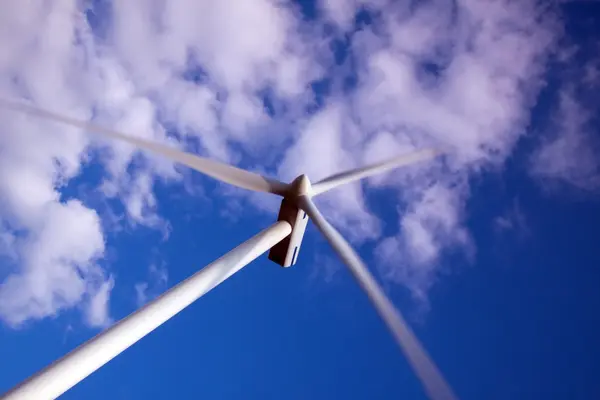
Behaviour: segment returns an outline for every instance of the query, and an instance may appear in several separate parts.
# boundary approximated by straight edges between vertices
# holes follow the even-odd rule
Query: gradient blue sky
[[[385,156],[386,150],[405,150],[405,138],[413,146],[448,143],[456,153],[433,166],[385,176],[384,180],[333,195],[320,202],[326,215],[347,236],[380,280],[460,399],[600,399],[600,267],[600,174],[597,161],[600,72],[600,4],[595,2],[548,2],[541,8],[493,2],[507,13],[498,19],[469,1],[456,2],[450,12],[439,2],[374,2],[358,7],[352,2],[302,2],[294,15],[264,35],[289,34],[291,52],[264,56],[279,66],[287,57],[296,61],[301,77],[269,83],[234,69],[231,60],[265,67],[252,58],[271,42],[231,39],[233,28],[219,36],[220,24],[231,22],[249,37],[263,25],[249,26],[229,16],[227,5],[214,18],[218,35],[191,45],[180,79],[215,94],[216,128],[192,115],[205,104],[195,97],[170,108],[164,104],[182,94],[149,83],[166,56],[133,34],[129,43],[117,21],[140,14],[125,25],[138,26],[167,12],[151,2],[138,1],[125,11],[99,0],[46,14],[85,17],[71,46],[86,48],[85,63],[58,62],[67,52],[51,46],[59,54],[46,69],[31,67],[42,59],[16,51],[0,58],[1,96],[23,98],[126,130],[148,125],[120,114],[143,100],[154,107],[154,139],[178,141],[188,149],[251,169],[262,168],[282,178],[304,169],[323,175]],[[67,142],[67,137],[86,137],[79,132],[7,125],[0,134],[0,236],[0,393],[6,390],[183,279],[273,222],[279,205],[265,197],[245,196],[183,169],[175,179],[169,163],[106,144]],[[284,271],[263,256],[66,393],[64,399],[210,398],[229,399],[425,399],[420,384],[367,299],[310,223],[296,267]],[[51,206],[26,203],[28,210],[14,206],[21,193],[11,182],[34,182],[46,178],[59,206],[78,199],[86,210],[96,210],[103,245],[81,257],[81,247],[58,246],[63,253],[50,253],[71,265],[94,263],[96,269],[78,271],[87,291],[70,298],[64,282],[49,282],[43,294],[13,278],[41,273],[27,253],[51,249],[42,242],[49,223],[39,224],[27,215],[50,214]],[[490,43],[506,59],[495,60],[493,71],[473,83],[454,71],[460,40],[437,36],[412,48],[434,26],[452,25],[451,32],[461,31],[459,15],[465,10],[501,28],[506,37],[519,31],[514,47]],[[411,100],[396,87],[412,84],[403,76],[397,82],[382,63],[383,79],[364,65],[378,50],[410,55],[419,87],[451,87],[437,93],[478,112],[454,119],[436,104],[414,99],[425,118],[392,119],[416,109],[394,109],[384,116],[387,103]],[[60,134],[65,147],[76,146],[71,155],[42,141],[49,154],[26,153],[16,135],[30,140]],[[107,69],[95,76],[86,65],[120,67],[125,95],[103,92]],[[509,81],[511,95],[488,93],[464,98],[459,94],[493,81],[498,73]],[[70,77],[54,89],[36,76],[55,73],[55,67]],[[237,103],[229,109],[230,99],[238,93],[260,102],[260,113]],[[262,19],[272,7],[268,1],[257,1],[255,11],[240,13]],[[20,174],[32,164],[57,170],[52,176]],[[0,6],[0,15],[24,16],[30,7]],[[0,31],[0,42],[27,49],[28,39],[12,39]],[[410,25],[403,34],[410,44],[389,45],[395,33]],[[397,142],[369,141],[383,130],[390,131]],[[438,23],[436,6],[447,10],[451,22]],[[356,124],[331,121],[330,108]],[[54,104],[48,93],[58,90],[68,99]],[[447,136],[434,120],[463,125],[449,126]],[[237,50],[257,44],[238,60]],[[25,192],[43,199],[45,192],[29,189]],[[442,203],[423,201],[429,192]],[[341,144],[351,148],[341,157],[337,152]],[[410,19],[431,6],[423,19]],[[418,216],[416,225],[403,216]],[[7,179],[11,173],[28,181]],[[397,26],[385,19],[395,14]],[[493,127],[480,122],[489,116]],[[513,65],[528,64],[515,73]]]

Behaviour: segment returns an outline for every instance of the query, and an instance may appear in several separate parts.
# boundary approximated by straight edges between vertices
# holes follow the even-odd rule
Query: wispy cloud
[[[554,118],[548,129],[552,129],[531,157],[531,174],[542,182],[547,190],[552,190],[559,186],[567,185],[584,192],[597,193],[600,188],[600,161],[598,157],[600,153],[600,143],[597,138],[596,131],[597,116],[594,115],[600,108],[588,102],[583,103],[570,89],[562,89]]]
[[[155,264],[151,264],[148,271],[148,276],[146,281],[136,283],[134,287],[136,295],[136,301],[138,308],[150,300],[162,293],[166,288],[168,281],[168,271],[164,265],[158,266]]]
[[[591,14],[578,20],[578,32],[576,36],[561,36],[562,48],[557,57],[552,72],[556,86],[545,95],[555,97],[551,110],[551,117],[540,126],[541,135],[538,140],[538,146],[531,156],[530,163],[530,173],[548,192],[556,193],[558,189],[570,189],[570,193],[597,196],[600,186],[600,142],[598,138],[598,129],[600,106],[600,77],[598,73],[600,64],[600,45],[597,40],[598,19]],[[585,4],[580,2],[566,2],[563,8],[567,16],[573,12],[581,14],[579,8]]]
[[[100,286],[95,290],[93,296],[90,298],[85,306],[86,321],[89,326],[103,328],[108,326],[113,322],[110,316],[109,305],[110,293],[114,286],[114,280],[111,276],[109,280],[102,282]]]
[[[503,212],[494,219],[493,226],[496,232],[501,233],[507,233],[517,237],[521,237],[521,238],[529,236],[531,232],[527,218],[522,208],[520,201],[516,197],[510,206],[506,208]]]

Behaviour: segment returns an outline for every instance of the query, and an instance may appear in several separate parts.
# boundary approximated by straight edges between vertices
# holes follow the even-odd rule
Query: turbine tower
[[[292,267],[296,262],[309,217],[348,268],[387,326],[407,358],[429,397],[434,400],[452,400],[457,398],[400,313],[393,305],[360,258],[345,239],[323,216],[311,198],[343,185],[402,166],[434,158],[441,153],[431,148],[389,159],[380,163],[336,174],[312,184],[305,175],[298,176],[292,183],[287,183],[159,144],[10,100],[0,100],[0,107],[69,125],[97,135],[126,142],[143,150],[154,152],[218,180],[244,189],[274,194],[282,197],[278,221],[152,301],[16,386],[0,398],[4,400],[54,399],[86,377],[259,256],[269,250],[269,259],[283,267]]]

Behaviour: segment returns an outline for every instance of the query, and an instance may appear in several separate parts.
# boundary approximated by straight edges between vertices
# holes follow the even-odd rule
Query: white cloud
[[[439,264],[442,250],[455,246],[461,247],[468,252],[472,252],[474,248],[469,233],[463,225],[464,191],[453,188],[441,183],[437,183],[424,190],[419,200],[414,200],[409,208],[400,216],[400,235],[384,239],[378,246],[375,251],[381,271],[390,280],[403,283],[408,286],[416,298],[423,300],[426,292],[436,278],[435,273]]]
[[[560,188],[564,193],[596,197],[600,189],[600,163],[597,156],[600,152],[600,142],[598,138],[598,128],[600,105],[600,98],[598,94],[600,58],[598,54],[600,46],[592,19],[586,23],[582,23],[577,35],[561,37],[562,48],[556,56],[552,72],[553,84],[544,96],[554,99],[549,112],[549,118],[540,124],[540,136],[536,141],[538,146],[530,157],[530,175],[535,178],[548,193],[556,194]],[[570,4],[564,4],[567,14],[571,9]]]
[[[418,7],[414,15],[401,18],[393,12],[387,14],[388,33],[404,39],[383,47],[374,46],[371,39],[368,47],[357,49],[365,60],[361,74],[364,78],[356,99],[356,112],[367,128],[374,129],[405,127],[416,144],[434,143],[451,147],[462,165],[481,161],[488,162],[501,161],[509,154],[516,139],[522,134],[529,112],[530,98],[536,95],[544,67],[544,60],[552,37],[548,27],[536,20],[538,14],[524,3],[495,2],[493,8],[480,8],[477,2],[458,2],[455,16],[449,12],[441,12],[435,2]],[[441,71],[436,75],[422,71],[427,64]],[[424,31],[428,40],[417,46],[412,37],[424,38]],[[412,47],[406,47],[405,42],[411,43]]]
[[[151,264],[148,271],[148,276],[146,281],[136,283],[134,287],[136,294],[136,302],[139,308],[140,307],[150,300],[162,293],[166,288],[168,280],[168,273],[166,267],[163,265],[159,267],[155,264]]]
[[[105,328],[113,322],[109,314],[109,303],[110,293],[114,286],[114,279],[110,278],[109,280],[103,282],[92,297],[88,301],[88,303],[85,308],[86,316],[86,320],[89,326]]]
[[[528,222],[519,200],[515,198],[510,206],[501,214],[494,219],[493,224],[495,230],[500,233],[509,233],[513,235],[522,237],[530,235],[530,231]]]
[[[247,128],[260,123],[266,116],[256,92],[270,83],[279,95],[286,97],[302,94],[318,69],[305,54],[309,52],[297,31],[298,20],[290,9],[274,1],[259,0],[241,5],[234,1],[167,2],[161,3],[158,9],[155,2],[138,1],[115,5],[110,41],[117,57],[129,66],[133,82],[141,93],[152,93],[157,96],[160,104],[175,100],[174,90],[187,92],[186,97],[178,99],[179,107],[165,105],[163,110],[177,115],[165,115],[170,119],[178,116],[177,123],[189,128],[188,134],[198,136],[207,150],[218,152],[221,157],[227,155],[226,142],[230,140],[245,143],[253,139],[247,135],[256,131]],[[206,75],[206,81],[192,87],[195,95],[182,88],[189,85],[180,82],[183,71],[199,66]],[[177,111],[182,108],[188,110],[199,109],[198,113]],[[218,93],[221,101],[214,101]]]
[[[343,30],[348,30],[352,28],[355,14],[359,1],[353,0],[323,0],[318,2],[321,8],[327,17]]]
[[[66,309],[85,304],[82,309],[89,326],[103,326],[110,321],[107,305],[112,281],[97,261],[104,255],[104,233],[97,213],[76,200],[61,201],[61,188],[80,173],[82,166],[88,159],[87,150],[91,139],[74,129],[2,111],[0,115],[2,122],[0,138],[0,218],[6,222],[13,258],[17,261],[0,284],[0,317],[9,325],[18,326],[30,320],[54,316]],[[28,3],[5,3],[0,6],[3,30],[0,34],[0,91],[5,98],[24,97],[43,107],[81,119],[90,119],[100,108],[95,107],[106,95],[112,103],[126,95],[111,95],[114,86],[100,84],[106,70],[95,52],[94,40],[75,2],[64,2],[38,7]],[[20,233],[15,240],[11,232]]]
[[[100,227],[99,217],[94,211],[86,208],[77,200],[72,200],[66,203],[50,202],[43,206],[43,216],[38,222],[39,226],[31,227],[28,236],[17,241],[16,246],[21,259],[20,269],[9,275],[0,285],[0,315],[9,325],[18,326],[31,318],[42,318],[55,315],[61,310],[73,307],[80,302],[96,296],[103,290],[104,272],[95,262],[104,253],[104,241]],[[86,313],[94,325],[100,325],[102,321],[101,317],[108,315],[101,309],[103,304],[94,304]]]
[[[345,120],[347,111],[341,106],[331,104],[312,117],[301,131],[296,141],[287,151],[279,168],[279,176],[285,180],[290,181],[302,173],[306,174],[312,182],[316,182],[325,177],[353,166],[352,157],[358,154],[356,147],[359,133],[351,121]],[[352,240],[361,240],[367,238],[373,238],[378,234],[379,228],[377,218],[369,212],[365,204],[364,196],[360,184],[354,184],[341,187],[316,198],[316,202],[338,227],[349,233]]]
[[[136,293],[136,302],[138,306],[142,306],[143,305],[147,302],[148,298],[147,294],[146,293],[148,286],[149,285],[145,282],[135,283],[134,289]]]
[[[600,144],[595,137],[595,122],[592,118],[594,113],[597,108],[594,104],[588,105],[581,102],[570,89],[563,89],[560,93],[558,108],[550,127],[552,130],[537,149],[532,156],[530,172],[534,177],[541,180],[548,189],[564,184],[585,192],[597,193],[600,188],[600,163],[598,156],[600,149]]]
[[[14,259],[16,257],[14,248],[16,240],[15,234],[1,225],[0,226],[0,256],[6,257],[10,259]]]
[[[367,31],[357,33],[354,50],[360,57],[358,88],[352,99],[352,113],[348,116],[355,120],[363,134],[372,132],[364,148],[363,159],[374,160],[376,150],[384,158],[392,149],[401,151],[428,146],[437,146],[449,151],[444,163],[428,163],[372,180],[371,185],[384,185],[400,189],[400,220],[398,233],[381,241],[375,252],[387,276],[408,286],[416,297],[423,297],[439,271],[441,251],[453,247],[463,248],[467,256],[473,255],[473,245],[464,226],[465,200],[469,194],[468,176],[485,168],[498,168],[511,153],[518,139],[525,133],[531,108],[543,81],[546,61],[555,40],[555,20],[534,7],[532,2],[512,2],[498,1],[484,5],[471,1],[460,1],[452,8],[436,1],[420,4],[413,13],[402,7],[388,9],[382,16],[384,31],[392,41]]]

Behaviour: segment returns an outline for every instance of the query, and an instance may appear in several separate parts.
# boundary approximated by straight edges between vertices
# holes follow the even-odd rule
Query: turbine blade
[[[158,143],[134,137],[99,126],[44,110],[28,105],[0,99],[0,106],[6,109],[23,113],[33,116],[44,118],[79,128],[106,137],[123,141],[142,149],[159,154],[171,160],[184,165],[220,181],[242,188],[255,191],[284,195],[288,189],[288,185],[277,180],[273,179],[229,165],[181,151]]]
[[[326,178],[312,185],[312,194],[315,195],[325,192],[344,184],[358,180],[402,166],[429,159],[441,154],[441,152],[433,149],[425,149],[409,154],[395,157],[375,164],[339,173]]]
[[[406,356],[411,366],[420,380],[428,396],[433,400],[453,400],[457,399],[449,386],[435,365],[431,360],[400,313],[395,308],[357,254],[348,243],[334,227],[327,222],[309,197],[301,196],[298,204],[309,216],[351,272],[354,277],[365,292],[388,327]]]

